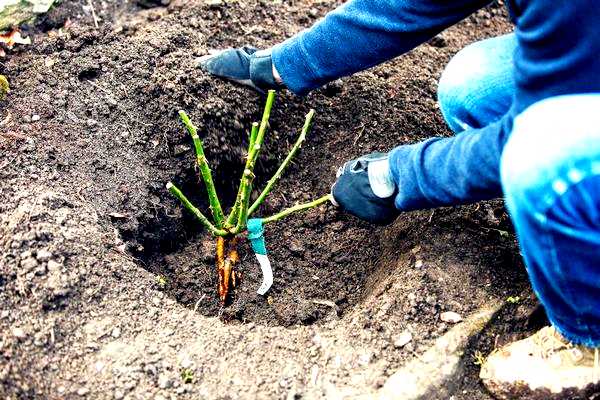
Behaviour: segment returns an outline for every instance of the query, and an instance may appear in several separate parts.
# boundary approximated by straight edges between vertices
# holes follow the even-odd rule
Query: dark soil
[[[391,228],[379,229],[326,206],[266,227],[266,237],[275,276],[274,286],[265,298],[255,294],[262,278],[255,258],[245,243],[241,248],[243,279],[226,308],[221,306],[215,291],[214,242],[166,191],[163,185],[171,179],[202,209],[206,209],[205,191],[195,169],[192,145],[177,117],[177,110],[186,110],[201,133],[222,202],[231,205],[239,181],[250,124],[260,118],[264,98],[246,89],[209,77],[194,67],[193,59],[211,49],[249,44],[265,48],[309,25],[338,3],[301,1],[281,4],[247,1],[209,6],[199,2],[172,2],[169,6],[146,9],[138,4],[92,2],[102,20],[98,30],[80,2],[64,2],[29,30],[36,35],[34,45],[18,50],[0,63],[0,73],[7,75],[13,90],[7,102],[0,103],[0,154],[0,215],[6,236],[0,239],[0,305],[11,312],[0,320],[3,329],[38,314],[43,321],[51,316],[64,333],[85,323],[72,316],[120,292],[133,298],[146,291],[157,291],[200,314],[269,327],[336,323],[350,314],[358,329],[349,335],[379,347],[387,375],[449,328],[439,321],[439,312],[450,310],[468,315],[491,299],[520,295],[529,299],[528,284],[509,220],[500,201],[470,206],[404,214]],[[317,110],[314,128],[301,152],[259,214],[268,215],[294,203],[310,200],[329,192],[337,167],[352,157],[437,135],[450,135],[436,105],[436,86],[440,73],[452,54],[473,40],[500,34],[510,29],[502,8],[495,4],[413,52],[382,66],[330,84],[302,99],[283,92],[276,101],[266,142],[256,173],[260,188],[276,169],[296,137],[310,107]],[[0,360],[8,361],[4,382],[14,379],[7,392],[33,398],[54,385],[36,376],[26,388],[15,370],[37,365],[41,356],[20,349],[17,341],[0,347]],[[523,323],[533,305],[529,302],[521,317],[499,319],[476,350],[485,352],[494,347],[493,335],[521,334],[533,328]],[[463,384],[457,385],[455,398],[484,397],[474,369],[467,369]],[[407,327],[415,332],[415,348],[401,352],[389,350],[389,335]],[[51,245],[53,257],[63,266],[61,285],[47,285],[50,268],[37,254]],[[70,236],[56,245],[61,213],[76,213]],[[44,350],[48,361],[70,358],[69,348]],[[123,265],[134,265],[153,274],[144,280]],[[31,257],[38,257],[39,268],[23,272]],[[126,312],[132,323],[140,317],[135,310]],[[94,231],[76,229],[94,223]],[[38,221],[50,227],[33,227]]]

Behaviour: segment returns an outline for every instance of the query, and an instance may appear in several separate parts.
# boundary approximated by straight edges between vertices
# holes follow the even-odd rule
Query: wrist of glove
[[[397,189],[390,172],[388,155],[384,153],[373,153],[348,162],[338,170],[337,179],[332,188],[332,196],[340,208],[361,219],[375,224],[384,225],[391,223],[396,219],[399,213],[394,204],[394,200]]]
[[[264,92],[270,89],[279,89],[283,88],[283,84],[275,79],[274,70],[270,49],[264,50],[259,50],[250,46],[245,46],[237,49],[229,49],[212,52],[211,54],[198,58],[196,61],[197,66],[203,70],[213,75],[251,87],[257,91]]]

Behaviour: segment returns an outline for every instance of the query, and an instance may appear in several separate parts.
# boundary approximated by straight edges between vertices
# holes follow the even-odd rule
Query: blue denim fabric
[[[595,347],[600,345],[600,112],[600,94],[553,97],[537,103],[515,118],[512,134],[504,148],[501,160],[501,178],[508,208],[514,223],[533,288],[546,310],[550,320],[557,330],[574,343]],[[497,121],[509,110],[515,90],[512,61],[517,42],[514,33],[472,44],[461,51],[450,61],[440,80],[438,95],[441,110],[451,129],[457,133],[467,130],[480,128]]]
[[[553,97],[534,104],[515,119],[513,131],[504,149],[501,160],[501,178],[507,205],[515,226],[534,290],[546,309],[549,319],[559,332],[574,343],[595,347],[600,345],[600,94],[586,94]]]
[[[438,87],[438,100],[441,111],[449,127],[456,133],[471,129],[479,129],[499,120],[510,108],[516,90],[514,80],[514,54],[517,47],[517,40],[515,34],[509,34],[474,43],[464,48],[454,56],[445,69],[441,77]]]

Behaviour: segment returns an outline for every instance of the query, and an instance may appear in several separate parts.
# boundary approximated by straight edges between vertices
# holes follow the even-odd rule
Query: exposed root
[[[239,256],[237,250],[237,237],[230,238],[218,237],[217,240],[217,255],[216,260],[219,278],[218,291],[220,299],[223,304],[226,302],[230,289],[236,286],[240,277],[234,269],[236,264],[239,262]]]

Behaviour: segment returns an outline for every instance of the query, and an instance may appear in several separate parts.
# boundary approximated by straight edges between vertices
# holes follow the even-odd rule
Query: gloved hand
[[[205,71],[213,75],[245,85],[249,86],[258,91],[263,92],[269,89],[279,89],[283,87],[283,84],[275,78],[273,65],[271,57],[271,49],[259,50],[250,46],[245,46],[238,49],[229,49],[217,51],[213,51],[211,54],[200,57],[196,60],[197,65]]]
[[[388,155],[384,153],[372,153],[348,162],[338,170],[337,179],[332,188],[332,195],[336,203],[344,210],[363,220],[380,225],[385,225],[394,221],[399,214],[394,204],[394,199],[397,189],[390,172]]]

